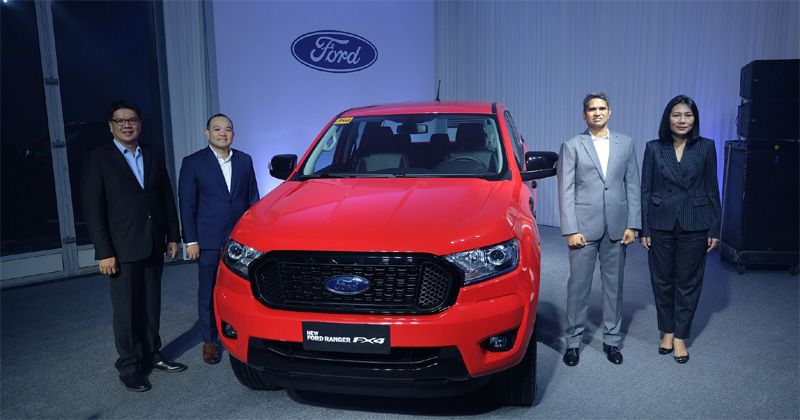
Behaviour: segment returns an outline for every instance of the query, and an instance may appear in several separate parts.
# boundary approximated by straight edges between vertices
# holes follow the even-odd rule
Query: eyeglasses
[[[117,126],[121,126],[125,125],[126,122],[131,125],[135,125],[134,126],[139,124],[141,120],[138,118],[133,118],[129,119],[111,119],[110,121],[114,122]]]

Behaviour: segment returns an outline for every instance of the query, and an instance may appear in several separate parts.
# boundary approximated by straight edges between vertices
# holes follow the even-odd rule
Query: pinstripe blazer
[[[677,219],[682,230],[689,231],[709,230],[708,237],[719,238],[720,232],[720,200],[717,176],[717,161],[714,141],[700,137],[696,142],[686,145],[681,162],[678,162],[672,142],[653,140],[647,143],[644,154],[641,185],[642,221],[642,229],[641,236],[650,237],[650,229],[672,230]]]

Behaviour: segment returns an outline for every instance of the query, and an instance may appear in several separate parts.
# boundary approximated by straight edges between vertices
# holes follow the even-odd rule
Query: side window
[[[525,147],[521,136],[518,132],[513,119],[508,111],[504,111],[504,117],[509,133],[515,157],[520,171],[525,171]]]

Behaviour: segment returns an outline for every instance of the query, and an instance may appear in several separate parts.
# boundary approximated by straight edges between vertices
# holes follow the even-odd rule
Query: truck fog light
[[[222,335],[227,338],[232,339],[237,339],[238,335],[237,331],[229,324],[225,322],[221,322],[222,330]]]
[[[491,337],[484,341],[481,345],[486,349],[491,352],[504,352],[509,351],[513,349],[515,340],[517,335],[517,329],[495,336]]]

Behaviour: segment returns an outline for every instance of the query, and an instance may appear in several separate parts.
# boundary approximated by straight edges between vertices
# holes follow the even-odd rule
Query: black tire
[[[536,391],[536,369],[537,349],[536,328],[535,324],[528,347],[524,356],[520,363],[513,367],[504,371],[496,373],[492,379],[492,391],[495,401],[500,404],[506,406],[531,406],[534,402]]]
[[[235,375],[239,382],[249,388],[256,390],[270,390],[274,391],[283,389],[284,388],[271,385],[263,379],[261,372],[251,367],[235,358],[231,355],[229,355],[231,367]]]

